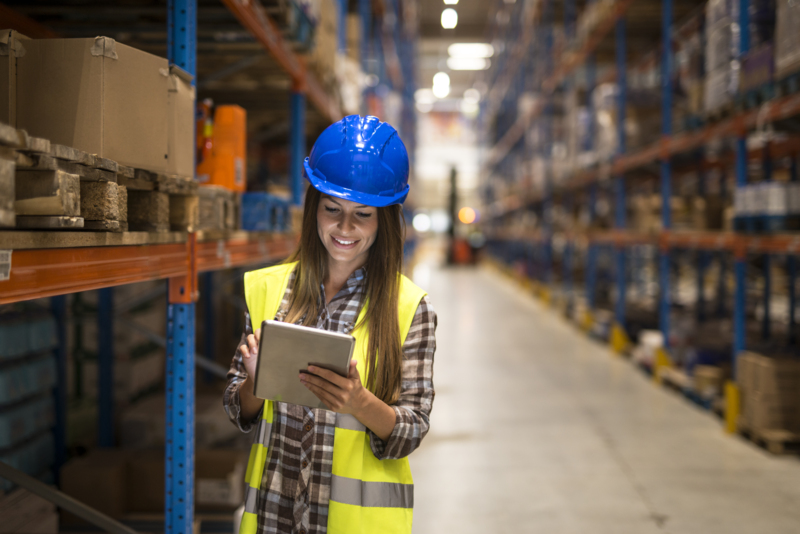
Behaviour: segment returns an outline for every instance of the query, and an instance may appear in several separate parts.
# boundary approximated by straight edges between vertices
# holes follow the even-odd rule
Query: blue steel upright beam
[[[98,293],[98,313],[97,317],[98,341],[98,444],[101,447],[114,447],[114,376],[113,367],[114,363],[113,302],[114,287],[100,289]]]
[[[189,534],[193,533],[194,507],[194,458],[195,366],[195,304],[197,297],[196,234],[190,233],[187,240],[188,275],[169,279],[168,287],[166,373],[165,378],[166,385],[165,474],[165,534]],[[168,0],[168,57],[171,63],[177,65],[196,77],[197,21],[197,0]]]
[[[575,38],[576,22],[577,17],[576,14],[576,0],[564,0],[563,12],[564,14],[564,31],[566,40],[568,46],[572,44],[573,39]]]
[[[51,307],[56,323],[57,340],[58,344],[55,351],[57,379],[54,391],[55,405],[55,419],[54,436],[55,458],[54,473],[56,478],[55,482],[60,488],[60,471],[66,460],[66,438],[68,393],[67,374],[67,299],[66,295],[51,297]]]
[[[626,117],[627,88],[626,69],[626,20],[621,17],[617,20],[615,29],[616,51],[616,60],[618,95],[617,104],[617,155],[623,155],[626,150],[625,123]],[[615,312],[615,319],[617,324],[624,328],[625,324],[626,284],[626,250],[621,244],[616,251],[616,270],[617,298]],[[615,176],[615,227],[619,230],[624,230],[626,225],[626,215],[625,180],[624,175]]]
[[[673,19],[673,9],[672,0],[662,0],[662,46],[661,69],[662,123],[662,135],[666,137],[670,136],[672,131],[672,104],[671,77],[673,61],[673,53],[671,43],[671,38]],[[669,249],[660,249],[659,254],[659,282],[660,294],[659,317],[660,329],[664,336],[665,344],[668,344],[670,325]],[[668,231],[671,227],[671,163],[667,154],[662,154],[661,165],[662,224],[663,229]]]
[[[291,188],[292,194],[292,202],[296,205],[302,204],[303,187],[303,161],[305,157],[305,123],[306,97],[301,91],[292,89],[291,98],[291,108],[290,151],[291,156],[290,167]]]
[[[337,47],[339,52],[346,53],[347,43],[347,22],[348,0],[337,0],[336,4],[337,10],[338,27],[337,30]]]
[[[745,347],[745,304],[746,294],[745,290],[746,276],[746,251],[741,249],[736,251],[734,260],[735,286],[733,317],[733,353],[732,358],[733,378],[736,378],[737,359],[739,354]],[[739,131],[736,143],[735,165],[736,175],[736,187],[741,188],[747,186],[747,178],[748,164],[747,160],[746,131]],[[749,49],[749,0],[738,0],[739,14],[739,56],[740,60]],[[752,224],[753,217],[747,217],[748,225]]]
[[[587,111],[590,118],[585,150],[590,151],[594,150],[595,146],[594,107],[592,95],[596,84],[596,66],[595,55],[592,54],[587,57],[586,64],[587,92],[588,96],[587,105]],[[596,271],[597,267],[597,249],[598,245],[590,241],[588,248],[588,253],[586,273],[587,285],[587,305],[590,309],[594,309],[597,275]],[[594,222],[596,214],[597,192],[597,183],[595,182],[590,185],[589,192],[589,212],[590,226]]]

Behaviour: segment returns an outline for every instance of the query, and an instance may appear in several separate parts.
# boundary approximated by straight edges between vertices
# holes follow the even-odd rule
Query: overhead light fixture
[[[422,88],[424,89],[418,89],[414,95],[416,104],[432,104],[435,99],[432,89]]]
[[[491,58],[494,54],[494,48],[491,44],[485,43],[453,43],[448,48],[448,53],[450,57],[485,58]]]
[[[435,97],[441,99],[445,98],[449,95],[450,91],[449,85],[445,86],[446,85],[434,85],[432,91]]]
[[[450,87],[450,78],[448,74],[444,72],[439,72],[434,75],[433,80],[433,86],[445,86]]]
[[[447,59],[447,65],[449,69],[459,71],[466,70],[475,71],[488,69],[491,64],[490,60],[483,58],[471,58],[451,57]]]
[[[454,5],[458,4],[458,1],[460,0],[444,0],[444,4],[449,5]]]
[[[430,112],[433,108],[433,103],[431,102],[426,102],[418,101],[415,106],[417,110],[421,113],[425,114]]]
[[[458,15],[456,11],[452,8],[444,9],[441,15],[441,26],[445,29],[453,29],[457,26],[458,20]]]
[[[460,109],[463,114],[469,117],[473,117],[477,115],[479,111],[479,103],[465,99],[460,102]]]
[[[477,104],[480,101],[481,95],[479,90],[475,88],[468,88],[464,93],[463,97],[465,101],[472,102]]]

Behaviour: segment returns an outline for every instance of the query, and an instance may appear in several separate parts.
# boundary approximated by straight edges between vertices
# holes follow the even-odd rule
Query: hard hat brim
[[[365,205],[375,207],[384,207],[396,204],[403,204],[411,187],[407,184],[401,192],[391,196],[375,195],[361,192],[339,186],[328,181],[315,176],[307,161],[304,161],[304,175],[309,182],[315,189],[324,194]]]

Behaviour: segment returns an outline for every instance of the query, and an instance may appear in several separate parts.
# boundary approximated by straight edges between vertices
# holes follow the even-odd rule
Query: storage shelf
[[[241,23],[266,49],[292,79],[295,90],[304,91],[320,112],[334,122],[342,118],[342,112],[337,103],[327,95],[316,79],[306,68],[304,64],[297,55],[293,53],[274,24],[263,11],[263,7],[258,3],[235,0],[221,0],[225,5],[236,17]]]
[[[800,234],[790,234],[751,235],[725,231],[665,231],[653,234],[624,230],[609,230],[601,231],[593,230],[582,232],[554,232],[552,236],[557,236],[568,242],[579,243],[587,243],[625,247],[644,245],[657,246],[662,249],[687,249],[711,251],[724,251],[737,254],[800,254]],[[536,230],[522,233],[497,233],[494,238],[506,241],[520,241],[530,243],[543,243],[550,237],[544,232]]]
[[[185,239],[180,243],[144,245],[13,250],[10,279],[0,283],[0,304],[4,304],[125,284],[187,275],[189,271],[188,243]],[[198,271],[206,271],[271,262],[285,258],[296,244],[297,236],[259,234],[217,240],[198,242],[196,253]]]

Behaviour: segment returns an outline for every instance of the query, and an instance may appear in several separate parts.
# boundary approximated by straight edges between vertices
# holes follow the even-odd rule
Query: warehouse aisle
[[[428,289],[440,319],[435,370],[436,397],[430,434],[411,459],[415,480],[415,534],[514,532],[558,534],[737,533],[800,533],[800,461],[791,457],[776,458],[744,441],[724,435],[719,421],[665,390],[653,386],[626,361],[614,357],[605,347],[593,342],[495,272],[478,269],[442,269],[421,265],[413,272],[417,283]]]

